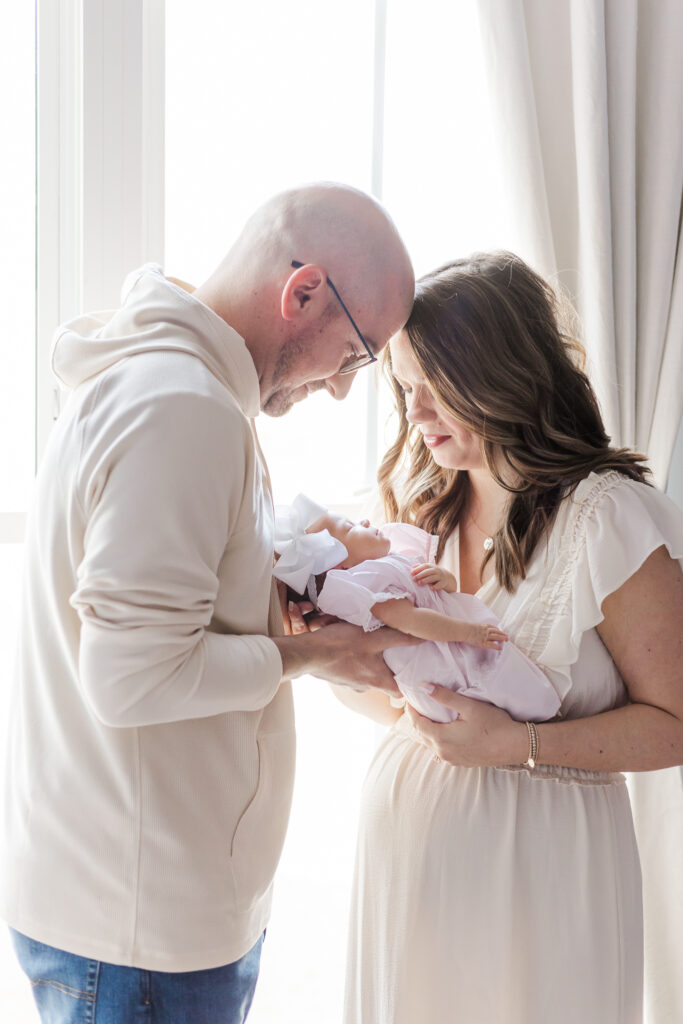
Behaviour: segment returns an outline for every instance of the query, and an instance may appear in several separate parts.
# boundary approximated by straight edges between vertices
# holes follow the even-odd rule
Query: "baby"
[[[387,649],[383,654],[402,694],[420,713],[440,722],[452,721],[457,715],[430,697],[425,688],[428,683],[439,683],[465,695],[496,704],[518,720],[544,721],[556,715],[561,702],[545,674],[507,639],[493,613],[473,595],[458,593],[455,576],[432,563],[437,539],[409,524],[389,524],[380,530],[366,522],[356,523],[321,508],[300,495],[289,510],[278,510],[275,547],[282,555],[273,573],[302,593],[306,590],[319,610],[363,627],[367,631],[387,625],[419,638],[421,644]],[[325,573],[319,594],[316,578]]]

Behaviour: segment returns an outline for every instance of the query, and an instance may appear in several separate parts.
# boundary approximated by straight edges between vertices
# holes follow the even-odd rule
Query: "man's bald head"
[[[345,315],[328,285],[331,279],[358,326],[376,352],[405,324],[413,305],[414,279],[410,258],[391,218],[376,200],[355,188],[332,183],[319,183],[285,191],[268,200],[250,217],[235,244],[210,279],[195,293],[244,336],[259,373],[263,409],[276,415],[287,410],[290,405],[324,383],[335,397],[345,397],[352,379],[337,379],[338,369],[346,359],[340,348],[357,343],[352,327],[339,322]],[[292,260],[305,264],[304,272],[292,270]]]
[[[292,259],[323,265],[338,287],[350,295],[357,290],[372,290],[375,300],[389,286],[393,285],[397,292],[405,292],[404,307],[406,320],[412,307],[414,280],[410,258],[391,218],[375,199],[357,189],[332,183],[320,183],[285,191],[268,200],[249,220],[227,259],[231,260],[236,255],[261,273],[273,272],[281,275]]]

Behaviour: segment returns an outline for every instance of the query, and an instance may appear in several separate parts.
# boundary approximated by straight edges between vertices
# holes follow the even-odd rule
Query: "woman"
[[[393,705],[384,694],[340,693],[345,702],[393,726],[374,758],[364,792],[351,927],[346,1024],[635,1024],[642,1020],[642,925],[639,865],[623,772],[660,768],[680,763],[683,749],[683,690],[680,679],[683,621],[683,516],[648,483],[641,455],[610,446],[590,384],[579,366],[579,346],[561,333],[556,299],[549,286],[516,257],[498,253],[456,262],[422,279],[407,328],[391,341],[390,360],[400,416],[400,431],[379,472],[387,519],[413,522],[440,536],[439,560],[457,576],[461,591],[477,595],[495,612],[512,641],[545,670],[563,702],[556,721],[536,726],[513,721],[504,711],[437,687],[432,695],[461,716],[452,724],[439,724]]]

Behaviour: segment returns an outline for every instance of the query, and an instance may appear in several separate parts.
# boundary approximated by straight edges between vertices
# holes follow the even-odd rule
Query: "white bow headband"
[[[337,566],[347,557],[348,552],[344,544],[332,537],[327,530],[309,534],[304,531],[328,511],[303,494],[298,494],[291,506],[275,506],[275,551],[281,556],[273,570],[273,575],[285,583],[298,593],[304,594],[311,577]]]

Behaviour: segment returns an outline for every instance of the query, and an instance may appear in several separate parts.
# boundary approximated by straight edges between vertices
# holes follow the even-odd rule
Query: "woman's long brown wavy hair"
[[[405,329],[417,361],[434,396],[441,406],[481,439],[483,457],[494,479],[510,493],[506,519],[481,567],[493,556],[499,583],[511,592],[523,577],[532,554],[552,523],[560,503],[590,473],[614,470],[643,483],[648,472],[643,456],[609,444],[594,391],[583,369],[585,355],[580,343],[562,329],[564,315],[560,300],[548,283],[512,253],[478,254],[443,266],[418,281],[414,307]],[[392,372],[388,349],[383,363],[394,392],[400,423],[398,436],[381,463],[378,479],[387,519],[414,523],[439,537],[439,555],[466,510],[470,493],[469,474],[437,466],[416,428],[407,422],[405,397]]]

